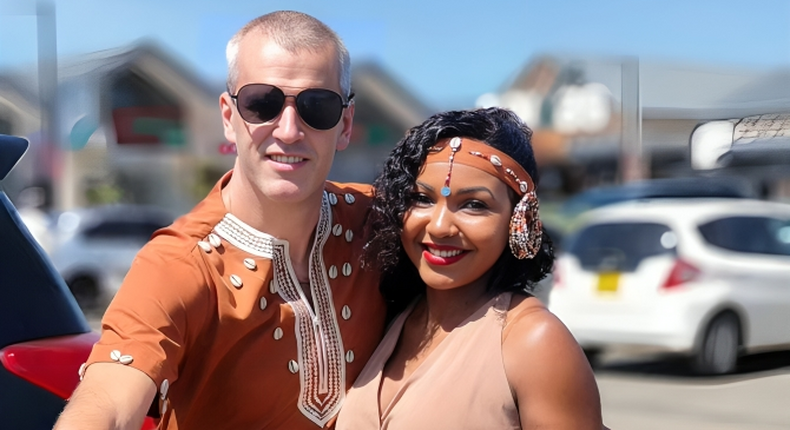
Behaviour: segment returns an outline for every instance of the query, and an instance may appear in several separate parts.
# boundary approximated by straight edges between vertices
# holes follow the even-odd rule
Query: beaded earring
[[[534,258],[540,250],[542,241],[542,223],[538,216],[538,199],[535,191],[530,191],[523,196],[515,208],[510,221],[510,225],[509,244],[512,252],[516,258],[523,259]]]

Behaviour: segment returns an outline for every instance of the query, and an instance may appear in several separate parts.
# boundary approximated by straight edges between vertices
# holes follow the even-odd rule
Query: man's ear
[[[229,141],[227,142],[236,143],[236,139],[235,130],[232,124],[232,119],[236,111],[234,103],[227,92],[223,92],[219,98],[219,104],[222,120],[225,138]]]
[[[336,147],[336,151],[341,151],[345,149],[349,146],[352,132],[353,124],[353,119],[355,108],[355,103],[351,102],[348,107],[344,109],[343,115],[341,119],[342,124],[342,128]]]

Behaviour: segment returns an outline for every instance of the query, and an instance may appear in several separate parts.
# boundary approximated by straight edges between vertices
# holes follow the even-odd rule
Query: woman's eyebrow
[[[492,191],[486,187],[480,186],[476,186],[478,187],[468,187],[460,189],[456,191],[455,192],[460,195],[467,194],[472,194],[478,192],[485,192],[489,194],[492,198],[495,198]]]
[[[432,192],[436,190],[431,186],[421,181],[418,180],[414,182],[417,186],[425,189]]]

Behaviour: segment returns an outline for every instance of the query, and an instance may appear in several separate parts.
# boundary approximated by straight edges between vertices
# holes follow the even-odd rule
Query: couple
[[[393,151],[374,187],[325,182],[335,153],[349,145],[354,112],[348,52],[334,32],[314,18],[297,12],[274,12],[251,21],[228,42],[228,90],[219,100],[226,138],[237,146],[237,162],[202,202],[168,228],[158,231],[138,256],[102,322],[102,337],[79,372],[82,380],[56,425],[55,429],[139,429],[145,414],[158,417],[161,429],[309,429],[335,426],[339,429],[504,428],[601,429],[598,389],[583,355],[566,328],[526,291],[552,268],[552,248],[538,218],[535,165],[528,128],[510,111],[492,109],[438,114],[412,129]]]

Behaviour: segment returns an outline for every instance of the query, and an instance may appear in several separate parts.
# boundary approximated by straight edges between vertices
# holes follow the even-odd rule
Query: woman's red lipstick
[[[466,254],[466,251],[456,247],[431,244],[422,245],[426,248],[423,252],[423,257],[430,265],[449,265],[457,262],[463,258]],[[459,254],[446,257],[441,257],[431,253],[429,249],[436,251],[461,251]]]

